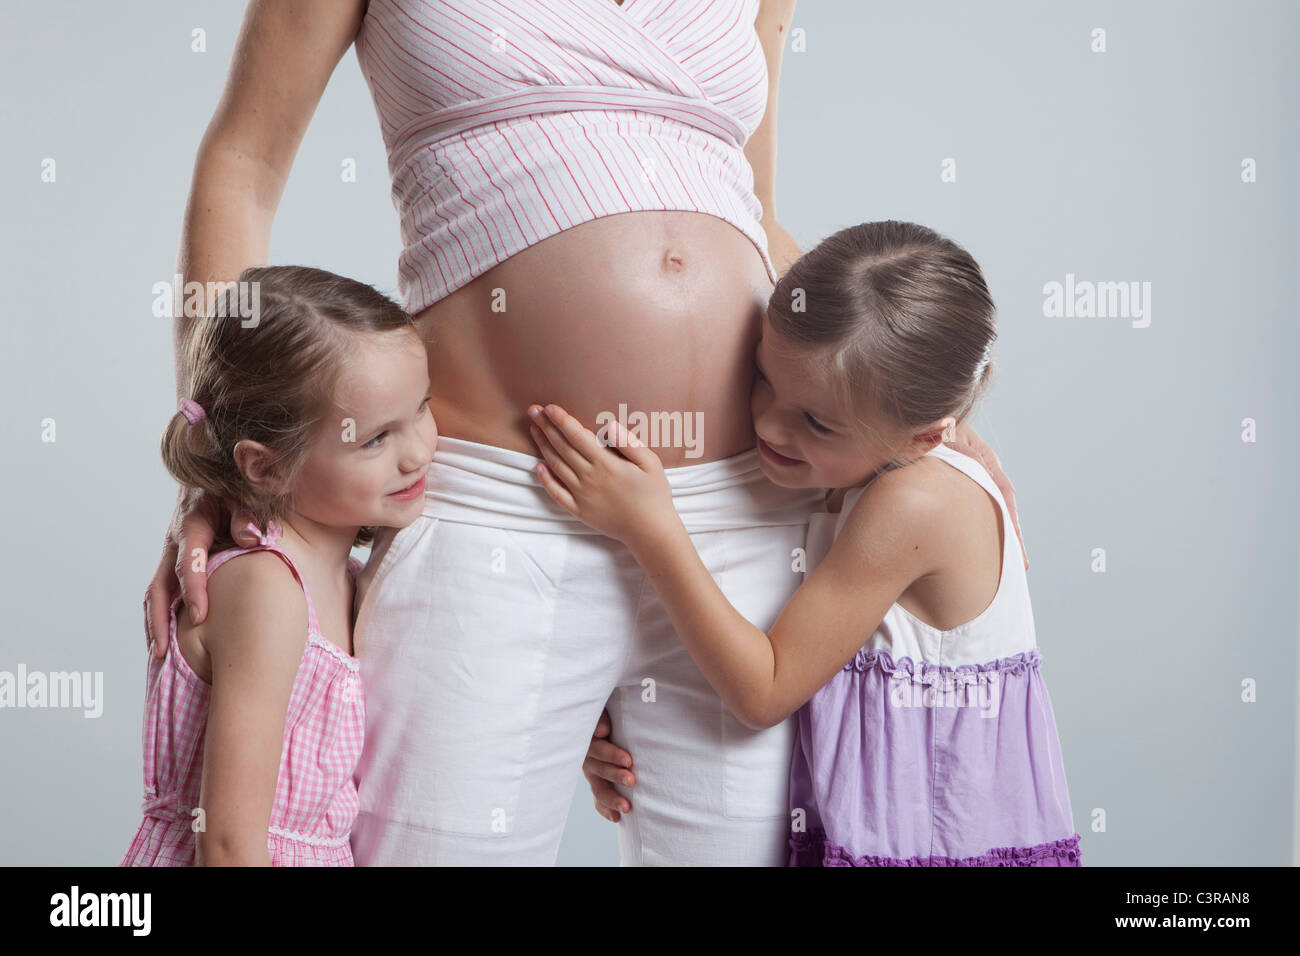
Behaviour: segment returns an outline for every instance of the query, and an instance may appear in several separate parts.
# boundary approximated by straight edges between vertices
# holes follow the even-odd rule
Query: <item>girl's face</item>
[[[420,515],[424,504],[424,479],[439,437],[429,405],[430,388],[425,347],[414,329],[399,329],[388,333],[355,335],[348,351],[349,361],[341,373],[332,408],[313,437],[294,494],[294,508],[301,516],[323,524],[344,527],[365,525],[403,527]]]
[[[826,374],[819,373],[815,353],[806,346],[779,337],[765,313],[756,354],[756,367],[750,407],[758,440],[760,467],[768,479],[779,486],[841,488],[862,484],[892,461],[894,450],[906,452],[910,433],[876,415],[859,422],[860,415],[842,405]]]

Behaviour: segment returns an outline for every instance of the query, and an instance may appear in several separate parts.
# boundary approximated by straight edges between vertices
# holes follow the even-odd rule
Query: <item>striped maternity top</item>
[[[776,281],[744,145],[762,120],[767,100],[767,66],[754,26],[760,0],[624,0],[621,6],[613,0],[371,0],[354,46],[380,118],[402,238],[398,283],[407,310],[414,315],[515,253],[551,235],[605,215],[644,210],[685,210],[711,214],[735,226],[754,242],[771,277]]]

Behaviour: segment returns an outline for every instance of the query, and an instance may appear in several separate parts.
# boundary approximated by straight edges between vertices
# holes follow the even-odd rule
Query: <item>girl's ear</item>
[[[249,439],[242,439],[236,443],[233,452],[236,465],[240,472],[248,483],[263,493],[275,493],[276,477],[274,466],[274,456],[270,449],[262,443]]]
[[[909,457],[913,459],[921,457],[938,445],[955,439],[956,421],[954,417],[949,416],[934,423],[923,431],[914,435],[909,450]]]

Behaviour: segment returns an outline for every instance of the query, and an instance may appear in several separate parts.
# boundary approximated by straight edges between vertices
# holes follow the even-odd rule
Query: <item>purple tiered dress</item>
[[[1001,578],[993,601],[977,618],[952,630],[938,631],[894,603],[863,649],[801,709],[790,783],[792,829],[790,866],[1080,866],[1079,835],[1074,829],[1060,745],[1050,700],[1042,677],[1025,570],[1006,502],[987,471],[975,460],[941,444],[930,452],[978,482],[1000,505],[1004,535]],[[846,495],[840,513],[813,514],[808,535],[809,574],[825,555],[866,486]]]

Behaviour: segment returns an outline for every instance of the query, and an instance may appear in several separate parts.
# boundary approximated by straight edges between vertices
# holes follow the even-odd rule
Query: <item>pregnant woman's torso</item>
[[[530,403],[557,403],[594,430],[602,411],[627,422],[633,412],[682,414],[681,446],[655,448],[666,467],[729,457],[754,445],[749,402],[753,360],[761,313],[772,286],[754,245],[731,225],[704,214],[673,211],[629,212],[584,223],[523,250],[416,316],[428,343],[435,418],[442,434],[536,454],[524,411]],[[506,311],[491,312],[493,289],[505,291]],[[667,429],[659,429],[662,443],[670,442]],[[688,437],[699,446],[684,447]]]
[[[753,350],[772,281],[756,242],[761,240],[750,170],[739,149],[766,105],[766,67],[752,30],[756,0],[714,5],[715,34],[689,44],[686,26],[706,8],[697,2],[638,0],[596,9],[584,0],[544,0],[520,14],[498,3],[424,4],[420,13],[400,0],[372,0],[356,47],[384,128],[406,249],[399,267],[409,301],[429,350],[434,412],[441,434],[536,454],[524,411],[530,403],[558,403],[594,430],[602,413],[635,426],[637,412],[665,426],[647,435],[667,467],[725,458],[754,446],[749,404]],[[659,102],[563,111],[538,96],[600,96],[618,94],[655,96],[706,114],[675,120],[652,114]],[[564,18],[582,19],[583,40],[557,36]]]

